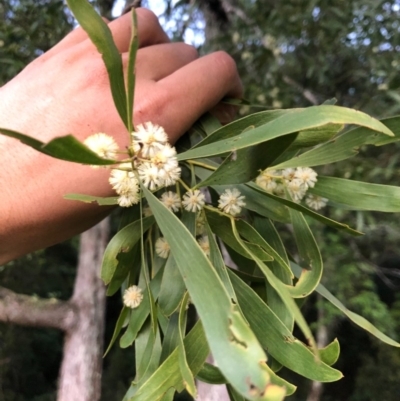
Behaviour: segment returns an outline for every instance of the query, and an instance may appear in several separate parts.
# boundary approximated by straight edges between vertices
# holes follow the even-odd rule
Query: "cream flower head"
[[[170,247],[168,243],[164,237],[159,237],[156,242],[155,245],[155,249],[158,256],[165,259],[168,258],[170,251]]]
[[[200,211],[203,207],[205,203],[205,196],[201,191],[196,189],[195,191],[190,190],[185,193],[183,197],[182,205],[184,206],[187,211],[191,212],[195,212]]]
[[[241,208],[247,204],[244,201],[245,197],[241,195],[240,191],[236,188],[231,189],[227,189],[222,193],[218,202],[219,203],[218,208],[224,212],[231,215],[235,216],[241,212]]]
[[[143,296],[142,291],[138,286],[134,285],[125,290],[123,297],[123,301],[124,305],[128,307],[133,309],[138,307],[142,301],[143,300]]]

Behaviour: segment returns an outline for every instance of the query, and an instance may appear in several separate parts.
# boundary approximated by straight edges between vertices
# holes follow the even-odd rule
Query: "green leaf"
[[[119,263],[108,285],[107,290],[107,296],[111,296],[116,293],[127,278],[131,271],[130,280],[137,278],[139,268],[140,264],[140,247],[137,242],[132,249],[132,250],[127,253],[121,253],[118,257]]]
[[[361,112],[337,106],[322,105],[310,107],[306,109],[295,109],[274,120],[261,126],[242,133],[232,138],[226,139],[210,144],[203,145],[202,142],[199,146],[178,155],[178,160],[182,160],[193,159],[218,155],[228,152],[234,151],[262,143],[278,137],[304,130],[322,126],[329,123],[348,124],[355,124],[367,127],[391,136],[394,134],[385,126],[377,120]]]
[[[303,270],[297,282],[294,287],[288,285],[287,287],[292,297],[297,298],[304,298],[313,292],[321,280],[323,268],[322,258],[317,244],[313,235],[303,215],[296,211],[291,209],[290,211],[294,233],[295,240],[297,245],[299,256]]]
[[[161,354],[161,340],[158,326],[154,332],[149,322],[141,331],[135,345],[136,357],[136,375],[135,379],[137,383],[136,387],[138,388],[150,378],[158,368]],[[139,345],[141,349],[139,351]]]
[[[195,148],[206,145],[223,140],[231,138],[237,135],[249,130],[266,124],[286,114],[291,112],[293,110],[268,110],[249,115],[235,121],[226,125],[221,127],[217,130],[212,131],[212,133],[210,129],[207,133],[209,135],[201,142],[196,145]]]
[[[245,250],[237,240],[234,235],[231,227],[230,218],[225,215],[217,210],[211,210],[209,209],[205,211],[208,222],[213,232],[225,243],[231,248],[248,259],[252,259],[251,254]],[[255,244],[247,242],[245,243],[253,253],[258,256],[261,260],[268,261],[272,261],[273,257],[266,252],[259,244]]]
[[[333,341],[325,347],[319,350],[319,354],[322,361],[328,365],[331,366],[336,363],[339,357],[340,353],[340,346],[339,341],[336,339]]]
[[[115,326],[112,338],[103,356],[103,358],[108,354],[120,333],[129,313],[129,308],[128,308],[124,306],[117,321],[116,326]]]
[[[337,207],[343,205],[346,209],[359,210],[369,210],[385,212],[400,212],[400,187],[368,183],[332,177],[319,176],[315,187],[309,190],[310,193],[327,198],[335,202]]]
[[[317,292],[330,302],[337,308],[345,314],[351,321],[371,334],[383,342],[396,347],[400,347],[400,343],[393,340],[379,330],[374,326],[367,320],[361,316],[349,310],[332,294],[321,284],[319,284],[316,289],[316,293]],[[299,276],[301,269],[297,264],[291,263],[292,269],[296,276]]]
[[[268,167],[285,151],[295,138],[297,134],[292,134],[263,143],[259,144],[255,146],[239,150],[228,156],[216,171],[208,178],[200,183],[197,187],[201,187],[211,185],[219,185],[236,184],[245,183],[253,179],[258,175],[260,170],[263,170]]]
[[[109,27],[97,13],[89,2],[80,0],[67,0],[67,4],[78,22],[88,35],[90,39],[102,56],[109,78],[111,90],[115,106],[125,126],[128,127],[127,102],[124,80],[123,65],[121,54],[115,44]]]
[[[101,158],[73,136],[72,135],[68,135],[60,137],[56,137],[47,143],[42,142],[32,137],[10,130],[4,128],[0,128],[0,132],[6,136],[20,140],[24,144],[40,152],[55,158],[67,161],[84,164],[93,165],[108,165],[115,164],[116,160],[110,160]]]
[[[211,384],[225,384],[228,382],[217,367],[206,362],[198,373],[196,377],[201,381]]]
[[[147,188],[142,188],[159,226],[170,247],[187,288],[201,320],[213,355],[221,371],[237,390],[251,400],[264,399],[261,395],[269,382],[269,376],[262,366],[266,357],[257,340],[239,312],[235,308],[230,299],[221,280],[195,239],[177,217],[162,204]],[[210,299],[215,303],[215,308],[210,308]]]
[[[246,318],[261,344],[276,360],[286,367],[299,374],[309,379],[324,382],[329,382],[336,381],[343,377],[340,372],[330,367],[323,362],[318,362],[313,354],[307,346],[295,338],[290,331],[260,297],[233,272],[229,271],[230,277],[236,293],[240,305]]]
[[[134,251],[134,245],[138,242],[141,237],[141,220],[138,220],[122,228],[111,240],[107,246],[103,258],[101,276],[106,285],[110,282],[117,268],[122,268],[121,263],[130,263],[132,259],[131,255]],[[143,218],[143,227],[145,233],[154,223],[154,216]]]
[[[135,71],[135,65],[137,52],[139,44],[138,40],[137,25],[137,17],[136,13],[135,8],[131,9],[132,22],[131,37],[128,54],[128,64],[126,73],[127,77],[126,93],[127,105],[127,109],[126,113],[127,117],[127,127],[129,132],[133,132],[133,116],[134,94],[136,76]]]
[[[279,254],[251,225],[243,220],[237,220],[236,225],[239,234],[251,243],[257,245],[266,251],[267,253],[273,257],[273,261],[276,261],[279,265],[289,276],[291,279],[293,276],[288,261],[281,257]]]
[[[356,236],[362,235],[364,234],[352,228],[347,225],[328,218],[306,207],[294,202],[289,200],[272,194],[265,191],[254,183],[250,183],[245,185],[247,185],[261,194],[266,197],[276,201],[291,208],[311,217],[316,220],[324,224],[343,231]],[[312,193],[314,189],[309,189],[309,192]],[[246,208],[247,206],[247,198],[246,200]]]
[[[231,300],[234,300],[236,303],[236,295],[233,289],[227,270],[226,266],[218,246],[216,240],[210,227],[207,220],[206,220],[205,224],[208,238],[209,242],[210,253],[209,257],[210,261],[214,267],[222,282]]]
[[[75,194],[71,193],[73,194],[68,194],[64,195],[64,199],[80,201],[86,203],[95,203],[101,206],[112,205],[117,205],[118,203],[118,197],[99,197],[81,194]]]
[[[188,303],[190,294],[186,293],[183,299],[180,307],[179,316],[178,332],[179,336],[178,355],[179,362],[179,366],[185,388],[188,392],[194,399],[197,398],[197,390],[195,384],[193,375],[190,369],[186,358],[186,354],[183,340],[185,331],[186,323],[186,310]]]
[[[186,289],[185,284],[180,273],[175,261],[174,257],[170,254],[166,264],[163,278],[159,295],[158,302],[159,307],[166,316],[170,316],[174,312],[176,311],[184,295]]]
[[[287,307],[293,314],[295,320],[316,355],[318,351],[313,335],[306,321],[299,308],[291,296],[287,288],[272,272],[257,256],[252,253],[243,241],[242,241],[236,228],[236,222],[233,217],[231,220],[232,228],[235,237],[240,244],[252,257],[252,258],[263,273],[272,287],[278,294]]]
[[[208,136],[212,134],[216,131],[222,127],[222,125],[218,119],[216,117],[209,113],[205,113],[203,116],[202,115],[198,121],[199,125],[200,124],[201,128],[205,133]]]
[[[160,359],[160,363],[163,363],[172,353],[179,345],[179,313],[175,313],[171,315],[169,320],[167,329],[164,336],[162,347],[162,351]]]
[[[269,241],[273,249],[277,252],[284,263],[290,266],[289,263],[285,248],[279,235],[272,222],[268,219],[255,216],[254,221],[254,226],[255,228],[263,238]],[[267,293],[268,305],[290,331],[293,329],[294,322],[293,315],[283,302],[281,298],[268,282],[266,280],[266,291]],[[282,268],[280,263],[275,259],[274,261],[268,262],[268,266],[275,275],[277,277],[285,284],[292,285],[292,279],[293,275],[287,272],[286,268]]]
[[[311,147],[327,141],[335,135],[344,128],[344,124],[338,124],[328,123],[328,124],[312,129],[299,132],[296,139],[289,148],[289,150],[295,150],[307,147]]]
[[[124,398],[124,401],[159,401],[172,386],[178,391],[182,391],[184,388],[182,377],[180,373],[177,347],[172,353],[153,374],[138,390],[133,397],[132,386]],[[184,344],[189,366],[193,374],[196,375],[203,365],[205,360],[208,356],[209,350],[202,326],[199,320],[194,327],[184,339]]]
[[[379,146],[398,141],[400,140],[400,116],[381,120],[382,123],[392,131],[396,135],[393,137],[384,136],[368,128],[361,127],[348,131],[328,142],[320,146],[299,155],[275,166],[277,168],[304,167],[308,167],[320,165],[324,165],[346,159],[357,154],[360,147],[366,144],[371,144]]]

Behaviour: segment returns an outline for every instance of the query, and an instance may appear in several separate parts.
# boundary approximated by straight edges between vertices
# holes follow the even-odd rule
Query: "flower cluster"
[[[308,167],[299,167],[297,168],[290,168],[279,170],[272,170],[267,169],[261,172],[259,176],[256,179],[256,184],[268,192],[280,196],[285,196],[286,192],[287,192],[293,201],[299,203],[305,196],[309,188],[313,188],[317,180],[317,173],[312,169]],[[316,210],[318,210],[326,205],[327,199],[312,195],[308,195],[305,201],[308,206]]]
[[[132,142],[129,148],[129,162],[125,161],[111,171],[109,181],[112,187],[119,196],[118,200],[118,204],[124,207],[128,207],[139,202],[140,196],[140,183],[151,190],[155,190],[161,187],[174,185],[180,177],[181,170],[178,164],[175,148],[170,146],[168,142],[168,138],[163,128],[149,122],[137,126],[135,131],[131,135]],[[84,143],[93,151],[103,158],[114,159],[118,151],[118,147],[113,138],[105,134],[95,134],[87,138]],[[176,211],[180,203],[170,199],[168,200],[170,209]]]

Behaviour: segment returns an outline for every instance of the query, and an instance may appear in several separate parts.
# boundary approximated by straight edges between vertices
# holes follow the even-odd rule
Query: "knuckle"
[[[144,123],[145,122],[150,121],[154,123],[160,123],[165,112],[166,105],[168,101],[168,91],[163,88],[155,83],[154,84],[154,89],[146,91],[146,95],[136,97],[134,112],[135,120],[136,124]]]
[[[220,68],[223,73],[227,76],[231,78],[237,77],[238,73],[236,64],[233,58],[227,53],[223,51],[219,51],[215,53],[214,54],[214,61],[217,67]]]
[[[139,18],[147,21],[148,23],[156,25],[159,25],[159,20],[156,14],[150,10],[145,8],[139,8],[135,10]]]
[[[196,59],[199,57],[199,54],[197,50],[194,46],[183,43],[180,45],[182,46],[182,50],[187,54],[188,58],[195,60]]]

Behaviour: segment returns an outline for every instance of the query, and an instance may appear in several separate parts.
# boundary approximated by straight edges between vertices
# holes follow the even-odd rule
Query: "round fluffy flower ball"
[[[138,286],[134,285],[125,290],[123,297],[123,301],[124,305],[128,307],[133,309],[138,307],[142,301],[143,300],[143,296],[142,291]]]
[[[326,198],[321,197],[317,195],[312,194],[308,194],[306,199],[305,202],[309,207],[315,210],[319,210],[324,207],[325,207],[328,202],[328,199]]]
[[[107,159],[115,159],[119,149],[117,144],[114,139],[114,138],[104,133],[97,133],[88,137],[84,140],[84,144],[91,150],[99,156],[99,157]]]
[[[182,204],[188,212],[195,212],[200,211],[203,207],[205,203],[205,196],[201,191],[196,189],[195,191],[190,190],[184,194]]]
[[[135,143],[140,144],[141,148],[141,152],[143,157],[152,157],[160,150],[161,150],[168,141],[168,137],[163,128],[163,127],[157,125],[150,122],[146,122],[137,126],[135,132],[132,133],[133,139]]]
[[[218,202],[219,203],[218,208],[224,212],[231,215],[235,216],[241,212],[241,208],[247,204],[244,201],[245,197],[241,196],[241,192],[236,188],[231,189],[227,189],[222,193]]]
[[[170,247],[168,243],[164,237],[159,237],[156,242],[155,245],[155,249],[158,256],[165,259],[168,258],[170,251]]]

